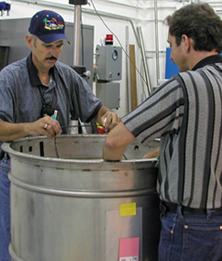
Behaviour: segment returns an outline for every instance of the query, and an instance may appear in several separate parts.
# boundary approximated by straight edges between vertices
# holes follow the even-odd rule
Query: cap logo
[[[54,30],[63,29],[64,27],[64,23],[62,22],[57,21],[56,18],[51,18],[53,19],[49,20],[46,18],[44,18],[43,21],[45,24],[44,28],[48,30]]]

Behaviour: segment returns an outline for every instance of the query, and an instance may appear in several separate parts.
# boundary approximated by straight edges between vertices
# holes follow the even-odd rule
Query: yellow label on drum
[[[136,203],[128,203],[126,204],[121,204],[120,207],[120,216],[129,216],[136,215]]]

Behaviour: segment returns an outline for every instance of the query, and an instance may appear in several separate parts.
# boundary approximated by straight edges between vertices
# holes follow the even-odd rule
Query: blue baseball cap
[[[31,18],[29,30],[30,34],[32,34],[36,36],[43,42],[49,44],[59,40],[67,40],[70,45],[70,42],[66,36],[65,33],[65,24],[64,20],[61,15],[55,12],[48,10],[43,10],[38,12]]]

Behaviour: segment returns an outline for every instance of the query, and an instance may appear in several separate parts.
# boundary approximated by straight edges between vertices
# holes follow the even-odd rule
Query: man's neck
[[[33,63],[37,70],[38,75],[42,83],[46,85],[49,85],[50,81],[50,68],[48,68],[41,66],[41,65],[32,55],[32,59]]]
[[[213,55],[218,55],[218,52],[217,52],[214,50],[209,52],[207,51],[194,51],[191,53],[190,54],[191,60],[190,58],[189,68],[190,70],[198,63],[205,58],[206,58]]]
[[[43,73],[38,73],[38,75],[40,79],[43,84],[48,86],[50,82],[50,75],[48,72],[47,74]]]

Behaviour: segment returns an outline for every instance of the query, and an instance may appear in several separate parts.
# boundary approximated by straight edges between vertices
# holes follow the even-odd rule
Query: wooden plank
[[[130,65],[130,77],[131,95],[131,108],[132,110],[136,108],[137,106],[137,87],[136,74],[136,70],[135,53],[135,45],[129,45],[129,49]]]

